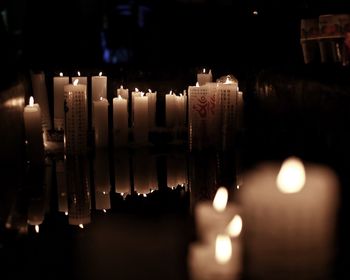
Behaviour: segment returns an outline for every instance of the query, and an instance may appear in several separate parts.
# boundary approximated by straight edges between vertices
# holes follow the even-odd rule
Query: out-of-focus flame
[[[77,79],[75,79],[73,83],[74,86],[78,85],[79,80]]]
[[[219,235],[216,237],[215,252],[215,257],[216,261],[220,264],[224,264],[228,262],[231,258],[232,252],[232,246],[230,237],[227,235]]]
[[[242,220],[240,216],[241,215],[236,214],[233,218],[229,224],[227,228],[228,233],[230,237],[238,237],[240,235],[242,228]]]
[[[290,157],[284,161],[278,174],[276,181],[277,186],[279,190],[283,193],[295,193],[300,191],[304,186],[306,178],[304,166],[302,162],[299,158],[295,157]]]
[[[213,201],[213,206],[216,211],[221,212],[225,210],[227,204],[228,196],[228,192],[226,188],[224,187],[220,187],[217,191]]]

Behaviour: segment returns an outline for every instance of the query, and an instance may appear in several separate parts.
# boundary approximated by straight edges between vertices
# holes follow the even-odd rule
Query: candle
[[[29,226],[30,225],[35,226],[35,229],[38,234],[39,232],[39,226],[43,223],[45,214],[45,203],[43,195],[30,199],[28,210],[28,218],[27,222]]]
[[[75,80],[73,84],[69,84],[64,86],[65,98],[66,109],[65,120],[65,150],[67,154],[75,154],[75,155],[87,153],[87,140],[88,142],[87,129],[88,122],[87,115],[87,102],[86,85],[78,85],[77,80]]]
[[[101,97],[105,99],[107,99],[107,77],[102,75],[102,72],[100,72],[98,76],[92,76],[91,82],[92,92],[92,102],[100,100]],[[95,126],[94,120],[95,122],[94,113],[94,108],[92,108],[92,127],[96,127]]]
[[[77,71],[77,76],[71,78],[72,81],[78,80],[79,85],[80,84],[87,85],[87,77],[85,76],[81,76],[81,75],[80,71]]]
[[[93,105],[94,115],[93,115],[95,127],[95,146],[98,148],[108,147],[108,100],[104,98],[100,97],[100,100],[96,101],[93,101]]]
[[[31,76],[33,92],[34,97],[36,101],[39,105],[42,113],[42,126],[44,133],[45,137],[47,132],[47,131],[51,129],[51,119],[49,107],[49,106],[46,83],[45,78],[45,73],[41,72],[37,74],[32,73]]]
[[[133,124],[134,122],[134,113],[135,101],[135,97],[140,97],[142,93],[137,89],[139,88],[135,88],[135,89],[136,90],[132,91],[131,96],[131,107],[130,105],[131,111],[131,118]]]
[[[143,94],[139,97],[135,95],[134,102],[135,100],[134,107],[134,125],[133,130],[134,142],[137,143],[144,143],[148,142],[148,130],[149,132],[148,125],[148,97]]]
[[[41,112],[40,108],[38,104],[34,104],[34,98],[30,96],[29,105],[25,106],[23,114],[24,118],[25,131],[26,143],[26,150],[28,161],[34,164],[43,163],[44,157],[44,150],[42,129]]]
[[[204,84],[212,82],[212,73],[210,69],[209,72],[206,73],[206,69],[204,67],[203,71],[197,74],[197,81],[199,85],[199,86],[206,85]]]
[[[148,100],[148,104],[149,118],[148,117],[149,123],[149,128],[152,129],[156,126],[156,108],[157,92],[153,92],[149,89],[147,93]]]
[[[63,130],[64,128],[64,86],[68,84],[69,84],[69,77],[63,76],[63,72],[62,74],[61,72],[59,77],[54,77],[53,84],[54,82],[54,128],[57,130]]]
[[[115,98],[113,98],[113,132],[114,144],[116,147],[119,146],[124,146],[128,144],[128,114],[127,99],[122,98],[119,94],[119,96]]]
[[[232,243],[230,237],[227,235],[218,235],[215,240],[215,243],[211,244],[205,244],[195,243],[190,245],[188,255],[189,276],[191,280],[204,280],[202,279],[211,280],[231,280],[240,279],[240,274],[242,269],[241,258],[241,248],[239,243]]]
[[[228,193],[226,187],[220,187],[217,191],[212,203],[207,201],[198,202],[195,208],[195,218],[197,230],[197,234],[199,239],[209,244],[212,243],[213,239],[218,234],[226,233],[229,224],[236,214],[240,213],[240,209],[237,204],[231,203],[227,204],[228,197]]]
[[[128,100],[129,98],[129,91],[128,89],[124,89],[124,88],[121,84],[120,88],[117,89],[117,96],[121,96],[124,99]]]
[[[173,91],[170,91],[170,93],[165,95],[166,99],[166,126],[169,128],[171,128],[175,126],[176,119],[177,115],[177,112],[176,95],[171,92]]]
[[[309,163],[304,164],[299,158],[291,157],[284,161],[281,168],[279,164],[273,163],[265,163],[246,174],[244,186],[239,193],[239,200],[242,206],[245,225],[243,230],[245,243],[248,277],[254,279],[263,278],[276,279],[288,272],[288,279],[316,279],[327,279],[331,278],[329,274],[334,257],[335,230],[339,200],[339,189],[336,175],[327,167]]]

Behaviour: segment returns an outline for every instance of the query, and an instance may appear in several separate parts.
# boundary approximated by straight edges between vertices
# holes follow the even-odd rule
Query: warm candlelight
[[[64,97],[65,99],[64,86],[68,84],[69,84],[69,77],[63,75],[62,71],[58,77],[54,77],[53,79],[54,87],[54,128],[57,130],[63,130],[64,128]]]

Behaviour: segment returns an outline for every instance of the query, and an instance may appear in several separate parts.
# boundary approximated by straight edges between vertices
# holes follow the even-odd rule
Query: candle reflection
[[[117,150],[114,154],[114,163],[115,185],[115,192],[120,193],[123,195],[126,195],[131,193],[130,171],[130,165],[129,152],[124,149],[120,149],[122,150]]]
[[[110,199],[109,195],[110,189],[110,183],[109,160],[109,156],[108,151],[104,150],[97,150],[96,155],[94,161],[94,172],[95,194],[95,205],[96,209],[101,210],[106,209],[110,209],[111,205],[110,204]]]

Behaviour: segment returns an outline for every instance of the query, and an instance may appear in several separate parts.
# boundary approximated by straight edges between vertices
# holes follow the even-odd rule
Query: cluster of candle
[[[234,143],[235,131],[242,127],[243,101],[243,95],[238,89],[238,83],[236,79],[228,75],[220,79],[215,83],[212,82],[212,72],[206,73],[204,68],[203,73],[197,74],[197,82],[196,86],[188,86],[189,103],[188,107],[190,147],[191,150],[200,150],[210,147],[214,147],[220,149],[227,150],[233,147]]]
[[[189,246],[188,261],[190,276],[192,280],[213,279],[239,279],[242,268],[242,253],[240,235],[242,227],[242,221],[239,207],[233,203],[227,203],[228,199],[228,193],[226,187],[219,187],[212,204],[206,201],[197,203],[195,210],[195,217],[197,233],[199,240],[195,243]]]

